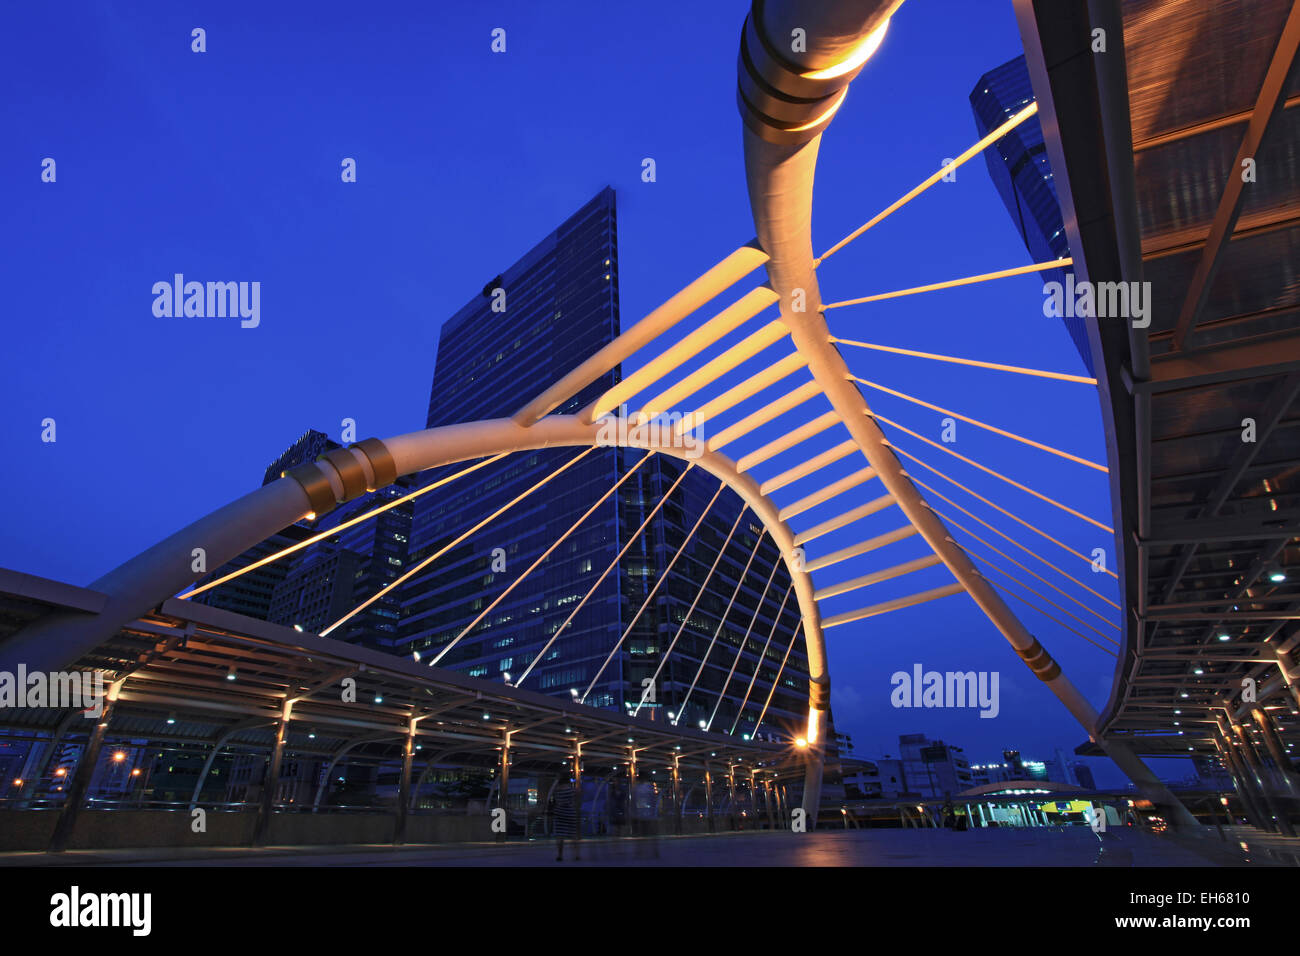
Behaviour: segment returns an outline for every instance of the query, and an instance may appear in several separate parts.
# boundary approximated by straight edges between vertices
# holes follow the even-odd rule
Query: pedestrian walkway
[[[1072,828],[982,829],[970,831],[895,829],[857,830],[823,830],[806,834],[757,832],[675,837],[582,841],[580,861],[555,862],[554,844],[548,841],[458,844],[395,847],[380,845],[299,847],[155,849],[0,854],[0,866],[552,866],[556,867],[635,866],[749,867],[762,866],[1019,866],[1092,867],[1300,865],[1300,842],[1241,828],[1207,828],[1198,835],[1159,834],[1131,829],[1109,830],[1100,841],[1088,828]]]

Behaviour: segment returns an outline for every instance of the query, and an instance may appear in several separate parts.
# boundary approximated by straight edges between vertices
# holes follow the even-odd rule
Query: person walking
[[[556,839],[557,851],[556,861],[563,861],[564,841],[571,840],[574,844],[574,860],[580,860],[577,833],[577,803],[574,785],[567,776],[557,782],[552,792],[551,805],[554,835]]]

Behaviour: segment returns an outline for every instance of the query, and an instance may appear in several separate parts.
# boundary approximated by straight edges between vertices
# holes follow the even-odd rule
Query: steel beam
[[[1293,3],[1259,91],[1253,111],[1219,202],[1206,244],[1189,285],[1176,324],[1172,346],[1176,350],[1183,349],[1205,304],[1239,216],[1247,183],[1242,169],[1245,162],[1257,157],[1265,139],[1282,110],[1287,83],[1300,43],[1300,3]]]

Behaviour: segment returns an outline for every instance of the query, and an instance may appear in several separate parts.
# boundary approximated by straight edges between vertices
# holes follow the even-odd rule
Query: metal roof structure
[[[588,769],[622,766],[633,757],[646,768],[702,773],[706,766],[759,771],[767,778],[804,772],[788,746],[669,726],[646,717],[633,717],[442,669],[188,601],[169,599],[157,610],[131,623],[75,664],[78,670],[100,670],[120,683],[112,713],[113,738],[269,752],[286,703],[293,705],[289,749],[298,755],[369,757],[376,761],[400,761],[408,737],[421,751],[416,766],[442,761],[462,766],[497,766],[507,733],[514,768],[555,770],[579,750]],[[0,569],[0,639],[53,609],[89,610],[104,602],[103,594]],[[69,712],[50,708],[6,708],[4,727],[55,734]],[[355,695],[345,700],[343,681],[355,680]]]
[[[1059,4],[1017,0],[1017,10],[1075,260],[1075,273],[1094,282],[1149,283],[1149,328],[1115,319],[1097,319],[1092,330],[1108,433],[1115,525],[1124,572],[1124,648],[1098,730],[1107,738],[1128,740],[1138,753],[1157,756],[1217,755],[1234,736],[1223,732],[1261,704],[1283,738],[1296,732],[1299,703],[1290,656],[1300,638],[1300,404],[1300,108],[1300,6],[1288,0],[1258,0],[1249,4],[1184,0]],[[1256,744],[1266,744],[1247,720],[1247,733]],[[1258,701],[1241,698],[1253,681]]]

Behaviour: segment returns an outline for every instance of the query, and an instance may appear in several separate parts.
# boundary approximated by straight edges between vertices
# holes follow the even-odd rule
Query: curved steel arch
[[[821,136],[844,101],[848,86],[870,57],[903,0],[843,0],[813,7],[800,0],[754,0],[742,34],[738,98],[743,119],[746,176],[759,245],[769,256],[766,266],[771,287],[780,296],[780,316],[817,382],[879,478],[914,527],[1031,670],[1050,689],[1106,753],[1152,801],[1171,810],[1178,825],[1195,826],[1195,820],[1167,788],[1124,743],[1101,737],[1097,712],[956,543],[944,522],[931,510],[891,449],[833,342],[822,310],[811,231],[813,185]],[[802,50],[786,49],[791,27],[804,30],[807,42]]]
[[[793,532],[753,478],[738,471],[733,460],[717,451],[690,450],[673,442],[658,442],[659,429],[640,429],[625,419],[610,417],[586,424],[574,416],[550,416],[529,427],[508,418],[427,429],[380,441],[374,438],[330,453],[316,463],[304,465],[195,522],[92,583],[89,588],[106,593],[110,601],[98,617],[66,614],[39,619],[3,644],[5,656],[52,669],[72,664],[112,633],[204,576],[193,571],[194,549],[202,547],[208,566],[218,567],[296,521],[323,514],[365,492],[387,487],[399,477],[494,455],[557,447],[635,447],[694,463],[722,481],[748,504],[782,550],[800,605],[812,677],[821,681],[827,671],[824,639],[810,575],[796,558]],[[607,441],[606,429],[628,437],[623,441]]]
[[[810,679],[810,708],[824,709],[829,683],[825,642],[811,577],[799,560],[793,532],[754,478],[740,472],[729,457],[697,445],[691,449],[661,428],[643,429],[615,415],[588,423],[573,415],[552,415],[526,427],[509,418],[446,426],[400,435],[385,441],[371,439],[328,453],[316,462],[301,466],[188,526],[89,585],[108,595],[109,602],[97,617],[65,613],[40,618],[2,645],[5,660],[21,661],[30,669],[58,670],[72,665],[120,629],[205,575],[194,571],[194,550],[202,548],[209,566],[218,567],[287,526],[308,517],[321,515],[359,495],[391,485],[398,477],[504,453],[515,453],[554,447],[636,447],[695,464],[722,481],[744,500],[781,550],[799,604]],[[607,441],[610,433],[624,440]]]

